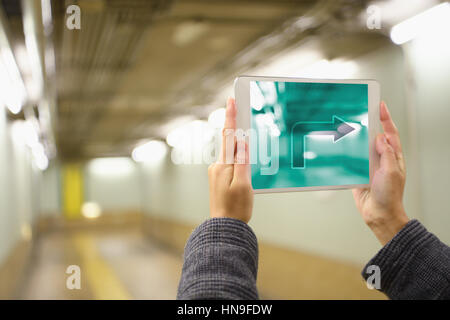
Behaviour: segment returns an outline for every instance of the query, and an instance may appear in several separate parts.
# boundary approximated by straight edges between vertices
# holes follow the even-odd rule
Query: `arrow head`
[[[345,136],[349,133],[355,130],[356,129],[341,119],[335,116],[333,118],[334,126],[336,130],[334,136],[334,142],[338,141],[340,139]]]

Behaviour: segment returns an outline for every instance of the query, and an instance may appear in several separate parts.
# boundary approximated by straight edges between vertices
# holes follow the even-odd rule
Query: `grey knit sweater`
[[[238,220],[227,218],[214,218],[204,222],[192,233],[185,247],[183,268],[178,290],[177,299],[258,299],[256,286],[258,259],[258,249],[256,236],[248,225]],[[362,272],[364,278],[370,277],[370,273],[366,272],[368,266],[373,265],[380,267],[381,283],[380,290],[393,299],[450,299],[450,248],[441,242],[437,237],[430,233],[416,220],[412,220],[387,244],[370,261]]]

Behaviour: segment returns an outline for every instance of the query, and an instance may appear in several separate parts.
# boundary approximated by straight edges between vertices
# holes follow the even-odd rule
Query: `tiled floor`
[[[147,238],[138,230],[121,231],[117,229],[113,230],[89,229],[91,230],[63,230],[44,233],[37,239],[30,263],[17,295],[18,299],[175,299],[182,263],[181,256],[161,247]],[[66,280],[70,275],[65,273],[69,265],[79,265],[81,272],[81,289],[68,290],[66,286]]]

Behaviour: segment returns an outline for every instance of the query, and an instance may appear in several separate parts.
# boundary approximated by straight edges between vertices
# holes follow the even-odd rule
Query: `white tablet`
[[[374,171],[378,166],[379,158],[375,149],[375,138],[380,129],[379,113],[380,89],[378,82],[374,80],[328,80],[274,77],[240,76],[235,81],[235,95],[237,107],[237,128],[245,131],[248,138],[250,153],[252,187],[256,193],[280,192],[314,190],[341,189],[368,186]]]

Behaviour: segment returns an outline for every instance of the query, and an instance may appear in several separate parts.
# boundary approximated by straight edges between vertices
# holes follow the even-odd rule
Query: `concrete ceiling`
[[[129,155],[133,147],[142,139],[166,137],[160,126],[179,116],[194,115],[201,118],[207,115],[206,107],[216,103],[215,97],[221,88],[231,84],[235,77],[264,62],[268,58],[311,37],[322,39],[324,52],[330,57],[359,55],[383,44],[384,38],[377,33],[366,31],[358,16],[366,9],[367,1],[353,0],[163,0],[92,0],[66,1],[52,0],[56,62],[57,108],[55,133],[59,157],[69,159]],[[70,30],[65,27],[66,7],[75,3],[81,7],[81,30]]]

